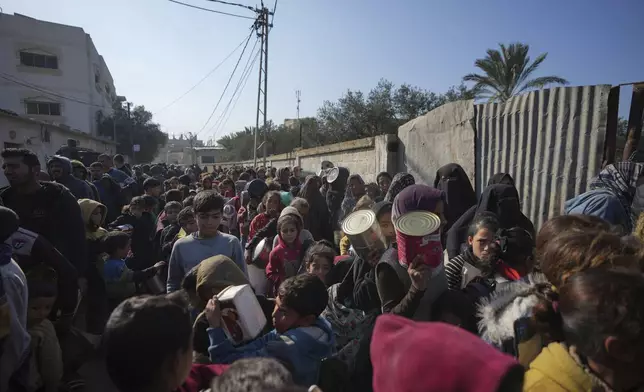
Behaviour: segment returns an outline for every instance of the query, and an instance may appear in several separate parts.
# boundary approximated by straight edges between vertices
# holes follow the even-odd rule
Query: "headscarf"
[[[344,199],[341,205],[342,217],[339,219],[342,220],[351,213],[355,207],[357,202],[356,195],[353,195],[351,188],[348,183],[353,179],[357,179],[362,185],[366,184],[360,175],[354,174],[349,177],[347,181],[347,185],[346,187]]]
[[[447,221],[446,230],[462,215],[471,207],[476,204],[477,198],[467,175],[461,166],[455,163],[451,163],[442,167],[437,171],[434,183],[434,187],[444,192],[447,206],[445,213]]]
[[[422,391],[431,392],[456,391],[469,392],[497,392],[501,385],[507,385],[510,380],[515,382],[509,384],[519,391],[522,384],[524,370],[518,362],[510,356],[502,353],[476,336],[459,327],[437,322],[429,323],[417,322],[398,316],[388,314],[379,316],[376,320],[370,348],[373,367],[373,380],[374,392],[383,392],[387,391],[408,392]],[[442,353],[439,361],[434,360],[436,353]]]
[[[618,197],[625,212],[630,218],[630,226],[626,228],[630,231],[635,225],[637,217],[631,212],[631,205],[635,195],[638,182],[644,171],[644,164],[631,162],[621,162],[608,165],[600,172],[598,176],[592,179],[589,185],[589,190],[606,189],[612,192]]]
[[[407,187],[415,184],[415,180],[412,174],[406,173],[401,173],[396,174],[393,178],[391,184],[387,193],[384,198],[384,201],[393,202],[397,194]]]
[[[416,211],[425,211],[434,212],[438,203],[444,200],[443,192],[435,188],[426,185],[416,184],[406,188],[399,193],[394,200],[392,211],[392,221],[394,221],[406,213]]]
[[[505,173],[495,173],[489,180],[487,186],[498,184],[503,184],[515,186],[515,184],[514,180],[509,174]]]
[[[204,305],[212,296],[217,294],[227,287],[248,284],[249,283],[245,275],[231,259],[223,255],[217,255],[204,260],[200,263],[197,270],[196,285],[196,289],[197,295]]]
[[[498,218],[501,228],[505,229],[509,229],[513,227],[520,227],[524,229],[534,236],[535,232],[532,222],[522,213],[517,189],[511,185],[498,184],[487,187],[480,196],[475,215],[485,212],[490,212],[495,214]]]
[[[377,219],[384,213],[393,211],[392,210],[392,202],[382,201],[377,203],[372,206],[372,210],[376,216]]]

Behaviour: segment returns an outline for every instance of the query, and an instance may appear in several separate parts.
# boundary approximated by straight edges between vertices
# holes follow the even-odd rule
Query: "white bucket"
[[[262,331],[267,321],[262,309],[250,285],[230,286],[219,293],[217,297],[221,304],[222,318],[222,327],[230,341],[237,344],[255,339]]]
[[[256,294],[261,295],[266,295],[268,287],[268,280],[266,276],[265,269],[259,268],[254,265],[247,265],[247,269],[249,281]]]

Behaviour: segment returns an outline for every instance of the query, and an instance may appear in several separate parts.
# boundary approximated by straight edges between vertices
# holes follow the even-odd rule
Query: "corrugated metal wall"
[[[494,173],[503,172],[513,175],[522,200],[522,209],[525,215],[532,220],[537,228],[550,217],[559,215],[566,200],[585,191],[589,180],[599,172],[602,161],[607,119],[607,101],[611,85],[599,85],[567,88],[561,87],[536,91],[513,98],[503,104],[487,104],[475,105],[476,143],[476,189],[479,194],[489,179]]]

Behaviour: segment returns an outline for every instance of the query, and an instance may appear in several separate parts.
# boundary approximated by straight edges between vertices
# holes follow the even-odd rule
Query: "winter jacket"
[[[315,323],[308,327],[300,327],[289,330],[282,334],[275,330],[242,346],[236,347],[227,338],[223,328],[209,328],[208,333],[210,340],[209,354],[212,362],[227,364],[242,358],[259,357],[272,357],[287,363],[288,367],[292,369],[293,379],[298,385],[309,386],[317,382],[321,361],[333,354],[333,348],[335,344],[333,331],[329,322],[322,317],[318,317]]]
[[[532,316],[534,307],[538,304],[543,295],[539,293],[540,288],[550,286],[544,275],[537,273],[528,275],[525,279],[517,281],[497,284],[495,290],[489,297],[481,299],[477,312],[479,319],[479,332],[482,339],[496,347],[500,350],[517,358],[522,365],[526,366],[538,355],[542,348],[547,343],[542,336],[531,330],[529,321]]]
[[[293,246],[288,246],[278,234],[278,245],[270,251],[269,261],[265,269],[268,280],[272,282],[273,289],[272,293],[276,294],[281,283],[286,279],[296,275],[300,272],[302,265],[302,244],[297,238]]]
[[[84,275],[87,258],[87,251],[85,241],[85,229],[79,206],[76,199],[64,185],[51,182],[40,182],[40,188],[32,194],[18,194],[15,189],[9,186],[0,190],[0,199],[5,206],[16,212],[20,219],[21,226],[42,236],[50,242],[76,269],[80,277]]]
[[[551,343],[541,351],[541,352],[530,364],[529,368],[525,374],[523,391],[528,392],[538,392],[542,391],[555,392],[569,392],[592,391],[595,384],[594,379],[578,362],[569,348],[561,343]]]
[[[106,222],[112,222],[119,217],[122,208],[124,204],[124,198],[120,187],[117,182],[105,173],[99,180],[92,181],[97,189],[100,197],[101,203],[105,205],[107,209],[107,213]]]
[[[73,195],[78,199],[90,199],[94,196],[90,187],[85,181],[78,179],[72,175],[72,165],[71,160],[63,156],[56,155],[48,160],[47,165],[48,169],[52,162],[57,162],[61,164],[63,169],[63,176],[54,181],[61,184],[68,188]]]
[[[445,272],[447,279],[449,290],[460,290],[469,283],[470,273],[475,269],[474,265],[476,264],[476,257],[472,252],[471,248],[467,248],[457,256],[452,258],[445,262]]]

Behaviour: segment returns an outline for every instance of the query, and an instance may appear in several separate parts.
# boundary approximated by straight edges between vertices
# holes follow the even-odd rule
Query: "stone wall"
[[[289,153],[267,156],[266,165],[278,168],[286,166],[300,166],[305,173],[319,173],[322,161],[331,161],[335,166],[348,168],[351,173],[357,173],[362,175],[364,180],[368,182],[375,181],[378,172],[387,171],[394,174],[397,170],[397,160],[398,139],[396,135],[380,135],[378,136],[339,143],[308,149],[296,150]],[[247,161],[222,163],[221,167],[242,166],[253,166],[253,160]],[[258,166],[262,165],[263,159],[258,157]]]

